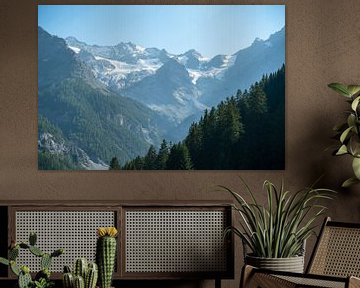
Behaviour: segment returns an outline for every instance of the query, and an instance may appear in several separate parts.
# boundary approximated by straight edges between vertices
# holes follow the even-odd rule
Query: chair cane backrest
[[[341,276],[345,277],[352,276],[360,277],[360,224],[345,223],[339,222],[334,222],[329,218],[327,218],[324,223],[320,235],[309,264],[307,272],[312,274],[334,276]]]

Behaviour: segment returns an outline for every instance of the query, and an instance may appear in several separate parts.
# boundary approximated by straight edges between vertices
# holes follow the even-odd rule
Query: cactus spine
[[[99,237],[97,241],[96,256],[97,263],[99,270],[99,280],[100,288],[110,288],[111,286],[112,276],[114,269],[116,254],[116,240],[117,232],[116,228],[112,227],[108,227],[106,228],[98,228],[97,233]]]

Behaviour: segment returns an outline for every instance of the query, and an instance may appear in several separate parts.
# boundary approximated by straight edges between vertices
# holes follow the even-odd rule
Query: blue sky
[[[115,45],[121,42],[132,42],[147,48],[152,47],[165,48],[168,52],[178,54],[183,53],[190,49],[196,49],[206,57],[212,57],[218,54],[232,54],[252,44],[255,38],[267,39],[270,35],[285,26],[285,5],[38,5],[38,24],[51,34],[64,38],[68,36],[74,36],[79,40],[89,44],[106,45]]]

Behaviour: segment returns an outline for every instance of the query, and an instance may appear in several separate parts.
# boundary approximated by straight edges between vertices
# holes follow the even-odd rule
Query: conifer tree
[[[179,142],[178,144],[175,144],[171,147],[169,157],[167,163],[167,169],[172,170],[191,170],[192,168],[192,164],[188,148],[186,146],[184,143]]]
[[[156,168],[157,153],[155,147],[152,145],[151,145],[145,157],[144,158],[144,169],[147,170],[155,170]]]
[[[166,169],[166,163],[168,159],[169,155],[169,150],[168,145],[165,139],[164,139],[161,144],[156,160],[155,166],[157,170],[162,170]]]
[[[113,157],[110,162],[109,170],[120,170],[121,168],[120,164],[117,158],[118,157]]]

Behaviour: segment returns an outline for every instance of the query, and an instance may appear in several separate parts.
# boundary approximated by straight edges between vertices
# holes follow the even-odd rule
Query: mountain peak
[[[197,58],[201,58],[203,56],[198,51],[194,49],[191,49],[189,50],[182,55],[191,56],[189,55],[194,56]]]

